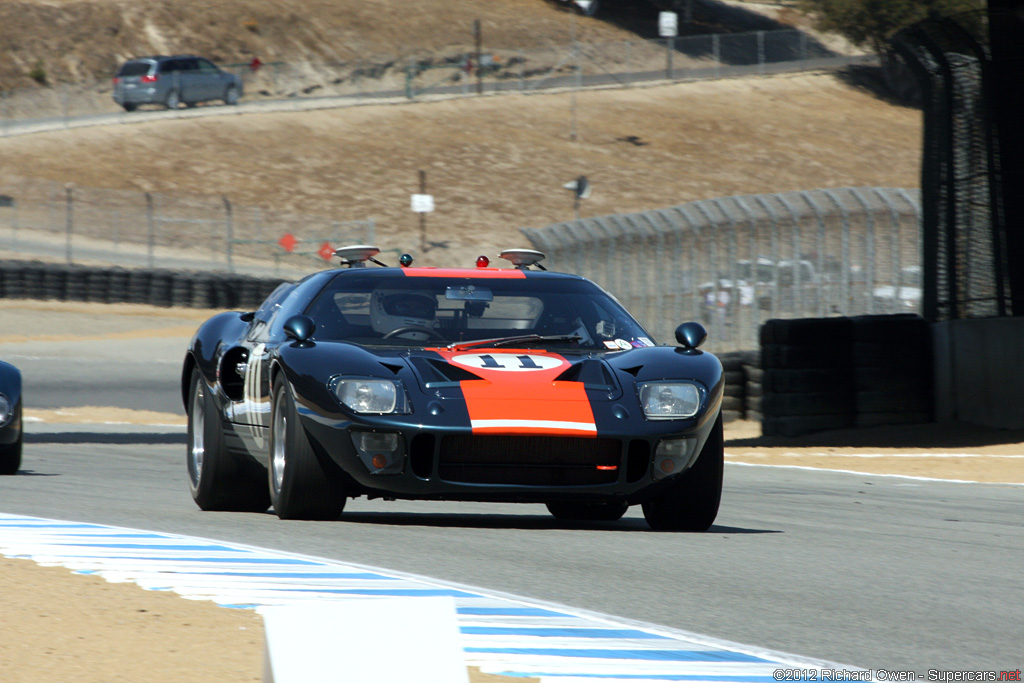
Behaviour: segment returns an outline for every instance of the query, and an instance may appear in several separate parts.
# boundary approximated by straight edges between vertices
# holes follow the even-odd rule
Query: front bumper
[[[655,495],[686,469],[682,468],[667,474],[656,472],[658,442],[666,438],[685,439],[692,457],[687,464],[692,464],[710,432],[718,410],[672,424],[643,422],[636,429],[592,437],[474,434],[469,427],[434,427],[378,418],[359,423],[333,419],[300,409],[301,421],[315,449],[337,464],[351,481],[354,494],[411,499],[523,502],[582,501],[639,503]],[[361,452],[351,434],[366,433],[397,434],[398,451],[383,454],[379,463],[387,473],[373,473],[373,453]]]

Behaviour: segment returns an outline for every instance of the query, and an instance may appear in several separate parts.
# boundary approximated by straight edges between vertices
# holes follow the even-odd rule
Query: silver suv
[[[182,103],[190,107],[202,102],[222,100],[229,105],[236,105],[243,93],[243,85],[240,77],[219,68],[207,59],[191,55],[143,57],[132,59],[122,65],[113,80],[114,87],[113,100],[127,111],[134,111],[139,105],[148,104],[162,105],[169,109],[178,109]]]

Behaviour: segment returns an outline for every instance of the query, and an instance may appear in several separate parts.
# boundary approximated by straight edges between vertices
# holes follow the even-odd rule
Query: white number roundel
[[[545,355],[502,353],[485,353],[483,354],[462,354],[451,357],[451,361],[469,368],[485,370],[504,371],[516,371],[523,372],[552,369],[560,366],[564,363],[562,359]]]

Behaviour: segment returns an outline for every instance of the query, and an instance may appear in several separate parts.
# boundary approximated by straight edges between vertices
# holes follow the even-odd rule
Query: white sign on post
[[[658,24],[660,37],[674,37],[678,36],[678,13],[663,11],[659,13],[659,19]]]
[[[413,212],[420,213],[429,213],[434,211],[434,199],[432,195],[428,194],[411,194],[411,207]]]

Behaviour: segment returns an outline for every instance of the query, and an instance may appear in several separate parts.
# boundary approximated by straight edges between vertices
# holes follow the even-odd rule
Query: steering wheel
[[[441,341],[446,341],[446,338],[435,330],[424,326],[414,325],[409,325],[397,328],[383,335],[382,339],[387,339],[409,332],[419,332],[426,333],[429,339]]]

